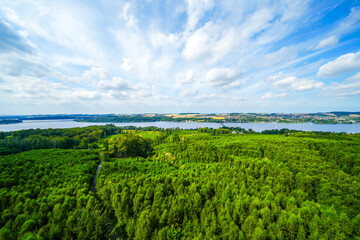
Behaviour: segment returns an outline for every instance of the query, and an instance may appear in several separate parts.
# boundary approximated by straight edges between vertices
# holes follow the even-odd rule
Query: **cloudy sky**
[[[165,0],[121,1],[117,0],[85,1],[0,0],[0,115],[18,114],[93,113],[205,112],[314,112],[338,110],[360,111],[360,0],[355,0],[266,0],[262,1],[216,0],[187,0],[183,1]]]

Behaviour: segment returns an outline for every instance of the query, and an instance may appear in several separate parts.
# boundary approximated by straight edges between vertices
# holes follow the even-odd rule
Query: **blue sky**
[[[313,1],[301,0],[231,1],[227,0],[145,1],[44,1],[0,0],[0,114],[113,113],[242,112],[320,112],[337,110],[350,111],[360,111],[360,0]]]

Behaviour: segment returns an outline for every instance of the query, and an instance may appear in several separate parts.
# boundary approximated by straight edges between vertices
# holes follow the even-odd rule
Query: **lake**
[[[260,132],[264,130],[280,129],[284,128],[296,130],[309,131],[339,132],[354,133],[360,133],[360,124],[325,124],[303,123],[224,123],[225,126],[230,127],[239,127],[247,129],[252,129],[257,132]],[[98,125],[104,125],[109,123],[76,122],[72,120],[67,119],[65,120],[25,120],[21,123],[0,125],[0,131],[12,131],[41,128],[39,129],[58,128],[65,128],[84,127]],[[199,122],[132,122],[130,123],[111,123],[117,126],[129,126],[144,127],[153,126],[161,128],[173,128],[190,129],[207,127],[210,128],[220,128],[223,126],[219,123]]]

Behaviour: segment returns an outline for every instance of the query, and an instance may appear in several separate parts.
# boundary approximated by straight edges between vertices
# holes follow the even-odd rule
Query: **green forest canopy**
[[[268,131],[264,134],[246,132],[242,129],[210,129],[188,130],[119,128],[111,126],[50,130],[32,130],[9,133],[0,133],[0,147],[4,156],[0,157],[0,198],[1,204],[0,239],[106,239],[115,233],[123,239],[360,239],[360,140],[358,134],[340,134],[300,132],[286,130]],[[90,191],[97,166],[104,159],[97,183],[97,196]],[[111,234],[111,226],[116,228]]]

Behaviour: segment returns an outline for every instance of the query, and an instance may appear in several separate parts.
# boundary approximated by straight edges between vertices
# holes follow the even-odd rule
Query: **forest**
[[[257,133],[239,128],[210,129],[206,128],[192,130],[127,127],[123,128],[107,125],[69,129],[28,130],[0,133],[0,212],[0,239],[107,239],[111,238],[132,239],[360,239],[360,134],[345,134],[276,130]],[[94,179],[96,170],[102,161],[98,177]],[[96,191],[91,191],[95,179]]]
[[[8,120],[7,119],[1,120],[0,118],[0,124],[8,124],[21,123],[22,121],[23,120],[14,119],[16,120],[12,119]]]

